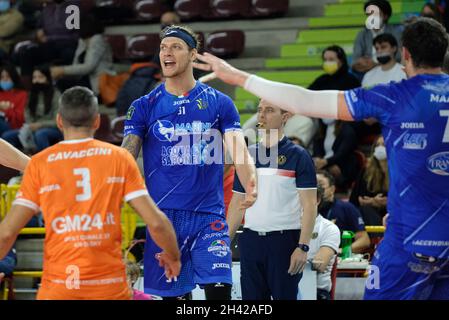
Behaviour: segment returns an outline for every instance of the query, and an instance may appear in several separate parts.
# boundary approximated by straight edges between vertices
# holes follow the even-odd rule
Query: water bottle
[[[342,246],[342,251],[341,258],[344,259],[350,258],[352,255],[351,244],[352,246],[352,240],[354,237],[354,233],[350,231],[343,231],[342,236],[342,243],[341,248]]]

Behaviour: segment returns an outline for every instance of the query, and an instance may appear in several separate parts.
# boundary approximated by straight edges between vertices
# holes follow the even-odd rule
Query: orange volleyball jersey
[[[63,141],[33,156],[25,171],[23,181],[14,204],[26,206],[33,209],[42,211],[46,230],[44,249],[44,261],[42,285],[38,295],[38,299],[128,299],[130,295],[127,284],[121,250],[121,239],[120,210],[123,200],[127,201],[148,194],[134,158],[125,149],[93,139]]]

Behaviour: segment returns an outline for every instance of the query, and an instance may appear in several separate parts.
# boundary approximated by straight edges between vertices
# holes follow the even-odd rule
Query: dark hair
[[[159,34],[160,39],[162,40],[165,36],[168,30],[177,29],[182,31],[190,35],[194,40],[196,44],[196,48],[199,52],[202,44],[199,38],[198,34],[196,34],[193,30],[186,26],[175,25],[171,25],[164,28]],[[189,51],[193,49],[189,47]]]
[[[432,3],[426,3],[423,7],[421,11],[421,16],[424,17],[432,18],[441,23],[442,21],[441,13],[436,5]],[[432,10],[433,14],[433,16],[426,15],[422,15],[423,9],[427,7],[430,8]]]
[[[392,34],[388,33],[384,33],[377,36],[373,39],[373,46],[375,46],[375,44],[379,44],[387,42],[393,47],[398,47],[398,43],[396,39]]]
[[[315,173],[317,174],[321,174],[322,175],[328,180],[330,188],[332,186],[335,186],[335,180],[334,176],[327,171],[323,170],[319,170]]]
[[[386,19],[387,23],[392,14],[392,8],[389,2],[390,1],[382,0],[370,0],[364,3],[364,11],[366,12],[367,7],[371,5],[377,6],[383,14],[387,16]]]
[[[93,15],[89,14],[90,15],[86,15],[81,18],[80,23],[80,27],[79,34],[80,38],[85,39],[89,38],[97,34],[102,34],[104,31],[104,27],[103,23],[94,17]]]
[[[402,43],[403,47],[407,48],[411,55],[412,60],[415,67],[431,68],[440,67],[442,66],[449,42],[447,33],[442,25],[434,19],[420,17],[414,22],[406,26],[402,35]]]
[[[91,90],[85,87],[75,86],[65,91],[62,95],[59,102],[59,109],[58,111],[64,122],[73,127],[90,127],[98,114],[99,110],[97,98]]]
[[[14,88],[17,89],[23,89],[23,85],[19,75],[15,66],[11,64],[7,64],[0,66],[0,73],[4,71],[6,71],[9,75],[14,85]]]
[[[337,45],[331,45],[323,50],[322,53],[322,58],[324,61],[324,55],[326,51],[332,51],[336,53],[338,59],[341,61],[342,65],[340,69],[340,72],[345,72],[345,74],[348,70],[349,69],[346,55],[344,49]]]
[[[324,192],[324,188],[318,184],[317,185],[317,202],[320,203],[323,199]]]
[[[36,111],[40,92],[44,94],[44,104],[45,106],[44,113],[47,114],[49,113],[52,107],[53,98],[54,94],[54,89],[52,83],[52,79],[49,66],[39,66],[35,67],[33,72],[37,70],[44,74],[47,80],[48,84],[47,88],[41,92],[33,83],[30,91],[28,107],[30,113],[34,118],[36,115]]]
[[[448,51],[445,56],[443,66],[442,65],[443,69],[443,72],[446,72],[444,73],[449,74],[449,51]]]

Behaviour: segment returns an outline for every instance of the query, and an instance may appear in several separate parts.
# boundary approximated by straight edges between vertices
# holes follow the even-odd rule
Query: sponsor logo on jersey
[[[196,102],[197,102],[197,106],[199,110],[203,110],[208,108],[208,104],[205,100],[204,102],[203,99],[197,99]]]
[[[154,126],[153,127],[153,133],[157,139],[161,141],[162,142],[169,142],[171,141],[173,136],[174,136],[175,130],[173,123],[167,120],[157,120]]]
[[[218,269],[222,268],[220,269],[231,269],[231,268],[230,264],[224,263],[213,263],[212,270]]]
[[[126,120],[131,120],[135,111],[135,107],[131,105],[128,110],[126,116]]]
[[[286,163],[287,159],[288,158],[284,155],[279,155],[278,158],[278,165],[284,165]]]
[[[439,175],[445,176],[449,176],[449,151],[445,152],[442,152],[435,154],[431,156],[427,159],[427,168],[433,173]]]
[[[225,241],[221,240],[216,240],[212,242],[208,248],[208,252],[209,252],[218,257],[224,257],[230,252],[230,248],[227,245]]]
[[[220,231],[224,229],[225,225],[223,221],[219,220],[216,220],[210,223],[210,225],[211,229],[215,231]]]
[[[406,134],[403,139],[403,149],[418,150],[422,150],[426,148],[427,144],[427,134]]]
[[[203,240],[211,239],[217,237],[222,237],[224,234],[220,232],[213,232],[215,233],[210,233],[206,234],[202,237],[202,241]]]
[[[184,99],[180,100],[174,101],[173,106],[176,106],[185,104],[189,104],[190,102],[190,100],[188,99]]]
[[[430,102],[444,103],[448,103],[449,101],[449,96],[442,95],[436,94],[431,94],[430,98]]]
[[[402,122],[401,125],[401,129],[423,129],[425,128],[424,123],[420,122]]]

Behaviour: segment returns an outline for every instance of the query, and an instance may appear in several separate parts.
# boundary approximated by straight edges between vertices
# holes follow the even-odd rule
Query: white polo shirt
[[[330,221],[318,214],[318,215],[315,221],[315,224],[310,243],[310,249],[308,253],[308,260],[312,260],[318,252],[321,247],[326,246],[331,248],[337,253],[339,248],[340,242],[340,230],[334,223]],[[331,278],[331,274],[332,268],[336,258],[336,255],[334,255],[323,273],[317,272],[317,288],[327,290],[325,291],[330,291],[332,287]]]
[[[271,166],[268,164],[262,164],[258,156],[260,150],[261,153],[268,156],[274,150],[267,149],[261,144],[252,145],[248,148],[256,163],[258,181],[258,196],[256,201],[253,206],[246,210],[244,227],[254,231],[263,232],[300,229],[300,220],[302,212],[302,207],[300,202],[298,190],[305,189],[316,189],[316,176],[313,162],[308,152],[303,148],[294,144],[288,139],[284,137],[278,144],[277,163]],[[235,177],[233,191],[239,193],[245,193],[244,189],[236,175]]]

